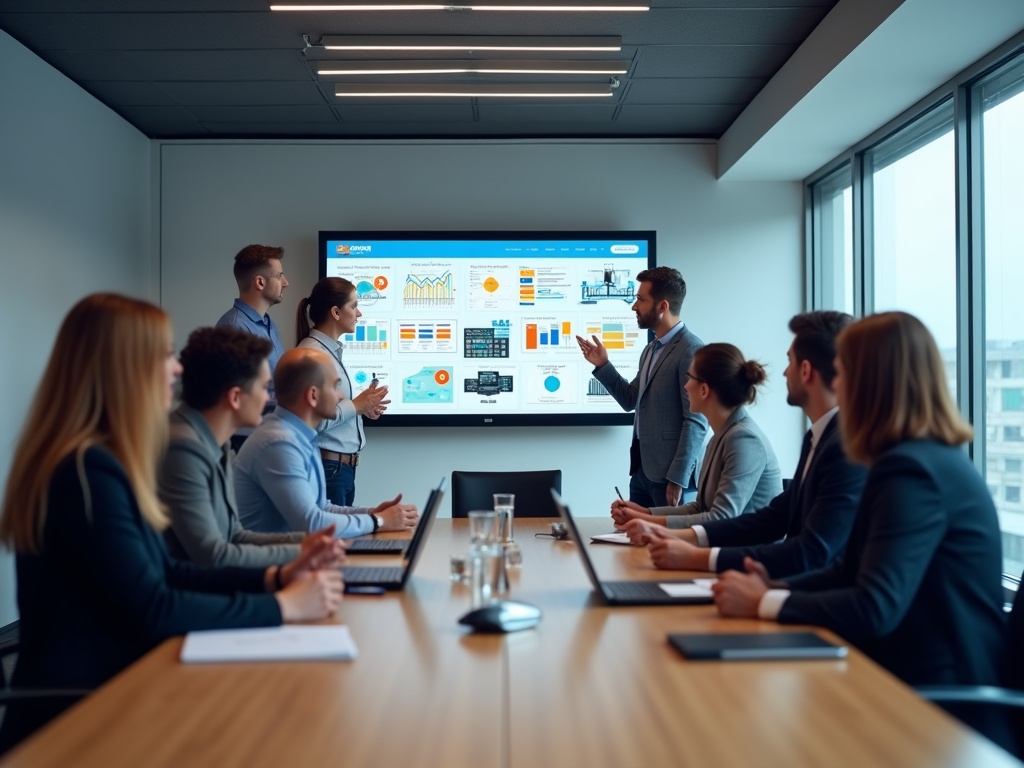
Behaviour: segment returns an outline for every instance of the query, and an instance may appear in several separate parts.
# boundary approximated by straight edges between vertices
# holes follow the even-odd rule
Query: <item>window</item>
[[[812,239],[813,263],[817,268],[814,277],[815,306],[824,309],[831,309],[854,313],[853,206],[851,166],[846,164],[812,186]]]
[[[869,305],[872,311],[902,310],[914,314],[925,323],[935,338],[945,361],[951,392],[956,393],[957,335],[957,301],[955,149],[953,127],[953,102],[949,99],[896,134],[873,147],[864,154],[865,210],[870,209],[871,301]]]
[[[982,214],[984,277],[986,372],[992,362],[998,365],[1002,378],[990,376],[986,382],[987,401],[985,411],[986,422],[1002,426],[1004,443],[987,442],[985,449],[989,459],[1005,458],[1005,472],[1020,472],[1024,451],[1014,443],[1021,442],[1024,429],[1024,390],[1019,385],[1024,375],[1024,200],[1024,62],[1018,60],[998,70],[972,89],[974,111],[981,114]],[[1005,571],[1018,577],[1024,569],[1024,515],[1019,508],[1009,510],[1005,504],[1020,504],[1020,487],[1006,486],[1003,501],[995,497],[1003,534]]]

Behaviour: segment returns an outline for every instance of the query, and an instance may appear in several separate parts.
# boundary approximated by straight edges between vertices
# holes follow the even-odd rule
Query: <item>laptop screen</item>
[[[411,573],[418,559],[422,545],[428,535],[437,511],[443,498],[447,477],[443,477],[437,488],[432,490],[425,505],[421,520],[414,533],[406,551],[407,565],[403,577],[403,582]]]
[[[605,590],[598,577],[591,561],[584,542],[580,535],[569,509],[559,494],[555,489],[551,489],[552,497],[567,528],[570,538],[575,544],[594,589],[607,597]]]

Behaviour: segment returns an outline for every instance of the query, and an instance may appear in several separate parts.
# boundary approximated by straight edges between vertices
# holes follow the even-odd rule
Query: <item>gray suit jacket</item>
[[[669,528],[688,528],[694,525],[734,517],[761,509],[782,492],[782,478],[779,464],[768,440],[744,408],[740,407],[729,417],[720,434],[715,434],[708,445],[700,473],[697,498],[693,502],[677,507],[651,508],[653,515],[666,515]]]
[[[650,374],[649,382],[641,395],[640,374],[646,360],[652,353],[653,342],[642,353],[638,373],[632,382],[627,382],[610,362],[592,373],[625,411],[638,410],[639,416],[641,458],[645,475],[654,482],[672,482],[683,488],[692,487],[698,471],[707,424],[703,416],[690,413],[688,396],[684,389],[688,369],[697,350],[703,346],[703,342],[683,326],[659,356]]]
[[[239,522],[228,446],[218,446],[202,414],[183,403],[170,417],[171,442],[158,474],[158,489],[161,500],[168,506],[172,526],[164,532],[172,556],[207,566],[263,567],[285,564],[298,556],[303,533],[267,534],[245,530]]]

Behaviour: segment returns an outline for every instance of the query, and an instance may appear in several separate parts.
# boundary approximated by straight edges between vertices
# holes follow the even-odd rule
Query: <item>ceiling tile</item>
[[[617,107],[613,104],[560,105],[512,104],[481,103],[478,108],[481,122],[527,123],[540,122],[554,123],[563,122],[607,122],[611,120]]]
[[[186,134],[204,135],[207,133],[193,115],[179,107],[123,107],[117,111],[130,122],[146,134],[152,136],[158,135],[162,136]]]
[[[336,110],[343,122],[416,123],[449,122],[472,122],[474,118],[472,105],[468,99],[457,103],[441,105],[433,104],[363,104],[339,106]]]
[[[161,86],[146,82],[126,82],[108,81],[96,82],[86,81],[81,83],[82,87],[94,96],[106,104],[113,107],[130,106],[177,106],[175,100],[169,96]]]
[[[626,105],[622,107],[615,122],[621,126],[635,126],[639,129],[648,130],[653,134],[687,136],[720,136],[742,111],[743,107],[726,105],[714,106],[705,105],[689,106],[666,106]]]
[[[315,83],[293,82],[265,82],[161,82],[160,87],[178,103],[185,106],[273,106],[296,105],[326,105],[325,98]]]
[[[718,46],[647,46],[640,56],[632,75],[634,77],[719,77],[724,78],[747,77],[770,78],[785,63],[795,50],[796,46],[775,45],[753,46],[722,45]]]
[[[56,51],[40,54],[45,59],[74,80],[167,81],[222,81],[229,80],[310,81],[310,75],[299,59],[299,53],[287,51]]]
[[[299,123],[336,122],[336,118],[330,107],[324,106],[268,106],[264,107],[232,106],[217,107],[209,106],[192,107],[188,110],[201,122],[248,122],[271,123],[276,122]]]
[[[624,102],[628,104],[728,104],[747,105],[768,81],[762,78],[648,78],[631,80]]]

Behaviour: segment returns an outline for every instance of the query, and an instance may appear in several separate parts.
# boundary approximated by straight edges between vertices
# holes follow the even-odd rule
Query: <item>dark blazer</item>
[[[985,483],[962,450],[929,440],[912,440],[896,445],[879,456],[870,469],[846,552],[828,568],[788,580],[793,593],[785,600],[778,617],[780,622],[823,626],[838,633],[909,684],[998,684],[1007,650],[1007,624],[1003,609],[1001,541],[997,513]]]
[[[625,411],[639,411],[640,451],[644,474],[655,483],[673,482],[683,488],[696,487],[704,440],[708,427],[705,417],[690,412],[688,396],[684,389],[688,369],[697,350],[703,346],[703,342],[684,326],[673,337],[659,356],[650,373],[649,382],[641,394],[640,377],[647,357],[653,354],[653,342],[647,346],[641,356],[639,370],[632,382],[627,382],[610,362],[592,373]]]
[[[265,592],[263,569],[206,568],[170,559],[162,537],[142,518],[132,488],[120,463],[105,450],[94,446],[84,453],[82,471],[88,490],[88,502],[74,454],[60,463],[51,480],[42,549],[38,554],[19,553],[16,559],[21,646],[12,684],[22,687],[96,688],[169,637],[197,630],[280,625],[282,618],[275,597]],[[29,733],[40,724],[35,712],[12,707],[4,721],[5,740]]]
[[[842,554],[851,530],[867,472],[864,467],[849,462],[843,452],[838,413],[829,422],[822,434],[805,477],[801,477],[807,453],[802,452],[789,487],[760,510],[740,517],[703,524],[710,546],[720,547],[716,565],[718,571],[743,570],[743,558],[749,556],[762,563],[773,578],[781,578],[823,568]]]

